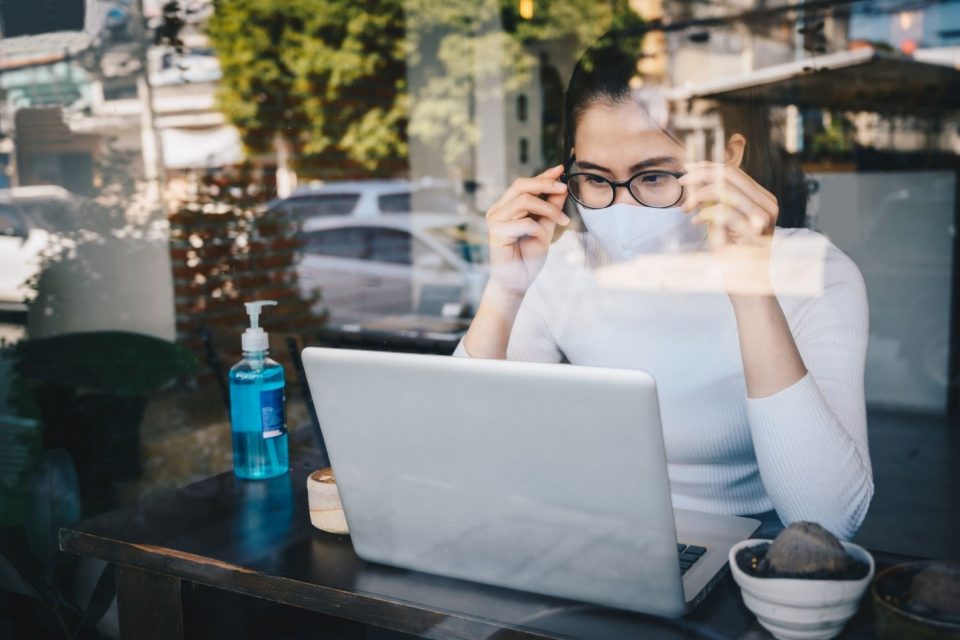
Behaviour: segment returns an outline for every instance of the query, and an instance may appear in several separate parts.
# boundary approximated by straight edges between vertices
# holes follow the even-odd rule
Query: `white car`
[[[301,295],[308,297],[319,292],[320,298],[314,309],[317,313],[326,312],[332,322],[363,322],[389,315],[412,314],[446,316],[469,315],[475,310],[488,276],[484,260],[482,220],[462,216],[410,215],[400,217],[360,218],[340,217],[313,219],[305,221],[301,235],[302,242],[297,267]]]
[[[0,190],[0,308],[18,311],[25,309],[25,304],[30,298],[29,280],[38,273],[41,267],[43,250],[48,246],[51,232],[66,231],[76,223],[75,197],[60,187],[52,186],[35,186]]]
[[[401,179],[389,180],[334,181],[298,188],[287,198],[274,200],[266,205],[268,212],[283,212],[300,221],[330,216],[346,215],[354,217],[369,218],[398,214],[409,214],[414,211],[444,214],[465,214],[465,205],[446,182],[432,179],[424,179],[414,182]]]

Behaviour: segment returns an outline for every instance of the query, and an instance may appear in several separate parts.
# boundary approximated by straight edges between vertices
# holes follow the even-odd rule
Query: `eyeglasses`
[[[616,198],[616,190],[621,187],[626,188],[631,195],[639,204],[654,208],[666,208],[674,206],[683,198],[683,187],[678,181],[685,173],[660,170],[651,170],[639,172],[627,180],[619,182],[610,180],[596,174],[576,172],[568,172],[574,167],[575,159],[571,158],[567,165],[567,169],[560,179],[567,184],[569,194],[582,206],[592,209],[599,209],[611,206]]]

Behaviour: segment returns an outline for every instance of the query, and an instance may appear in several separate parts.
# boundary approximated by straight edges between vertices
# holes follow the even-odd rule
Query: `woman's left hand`
[[[779,210],[777,198],[738,167],[714,162],[700,162],[688,165],[686,174],[679,179],[686,193],[681,207],[686,213],[694,215],[693,223],[708,225],[708,240],[721,269],[726,292],[730,295],[770,295],[772,291],[769,279],[770,247]]]

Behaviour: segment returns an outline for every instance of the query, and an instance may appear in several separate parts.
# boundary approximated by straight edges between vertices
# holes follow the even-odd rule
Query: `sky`
[[[902,39],[912,39],[920,48],[952,46],[960,46],[960,1],[945,1],[916,11],[896,13],[857,13],[852,16],[850,26],[850,38],[886,42],[899,49]],[[901,2],[879,2],[874,5],[880,7],[901,6],[907,3]]]

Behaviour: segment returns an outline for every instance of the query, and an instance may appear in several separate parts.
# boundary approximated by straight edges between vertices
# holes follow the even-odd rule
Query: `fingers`
[[[552,239],[557,223],[549,218],[543,217],[536,221],[542,227],[542,235],[537,237],[545,238],[548,243]]]
[[[776,213],[763,208],[736,187],[712,183],[700,187],[691,189],[681,206],[684,211],[689,213],[699,208],[716,204],[721,204],[733,210],[748,223],[749,228],[745,229],[745,233],[760,234],[764,233],[774,226]]]
[[[564,164],[560,164],[555,166],[554,166],[547,169],[536,177],[548,177],[554,179],[558,179],[562,175]]]
[[[562,193],[549,195],[546,199],[547,202],[553,205],[562,211],[562,208],[567,196],[566,189]]]
[[[692,221],[696,223],[709,223],[712,244],[723,244],[747,238],[755,239],[771,231],[775,225],[779,211],[776,198],[738,168],[714,163],[697,163],[688,167],[688,172],[679,180],[687,193],[681,207],[687,213],[700,210]]]
[[[570,221],[569,217],[561,210],[559,206],[549,201],[544,200],[529,193],[523,193],[499,207],[492,208],[487,215],[488,223],[499,221],[514,220],[523,218],[532,215],[549,219],[562,226],[568,225]]]
[[[762,204],[767,202],[772,206],[777,206],[777,198],[740,168],[716,162],[695,162],[685,167],[686,173],[680,180],[680,184],[693,186],[713,182],[725,182],[736,186]]]
[[[709,185],[720,185],[729,190],[735,190],[751,200],[764,210],[777,212],[778,206],[776,197],[757,183],[753,179],[738,168],[730,167],[713,163],[708,165],[696,165],[678,180],[690,192]]]
[[[548,242],[553,229],[548,232],[547,227],[539,222],[530,218],[524,218],[519,220],[505,221],[491,226],[490,231],[491,237],[491,241],[501,245],[508,245],[515,244],[518,239],[528,236],[537,238]]]
[[[523,194],[538,196],[543,193],[548,196],[557,195],[566,195],[567,186],[559,180],[563,172],[563,165],[557,165],[532,178],[517,178],[493,206],[491,210],[499,208]]]
[[[697,224],[707,224],[709,229],[709,241],[715,247],[722,246],[742,237],[752,235],[748,222],[741,214],[723,205],[714,205],[703,208],[692,220]]]
[[[691,163],[686,168],[686,174],[679,180],[681,184],[692,189],[699,185],[720,182],[733,185],[763,208],[778,206],[776,197],[760,185],[740,168],[718,163],[708,162]]]

